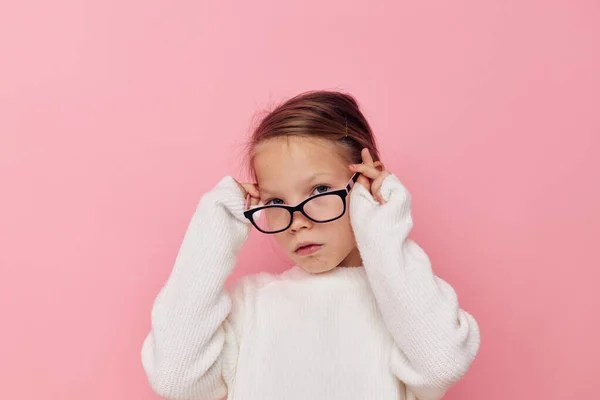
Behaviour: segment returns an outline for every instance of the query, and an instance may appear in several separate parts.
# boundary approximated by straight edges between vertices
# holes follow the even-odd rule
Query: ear
[[[373,165],[377,170],[381,172],[385,170],[385,168],[382,162],[380,161],[375,161]]]

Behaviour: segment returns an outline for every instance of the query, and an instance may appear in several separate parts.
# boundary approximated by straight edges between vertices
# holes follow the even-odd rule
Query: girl
[[[225,396],[230,400],[385,399],[438,399],[465,374],[478,350],[480,341],[478,325],[471,315],[460,309],[454,288],[433,274],[427,254],[407,236],[412,229],[411,197],[398,178],[386,170],[380,160],[372,132],[353,97],[339,92],[318,91],[305,93],[288,100],[266,116],[254,132],[249,147],[250,168],[257,184],[239,183],[231,177],[225,177],[199,201],[168,280],[156,298],[152,311],[152,328],[142,346],[142,362],[152,389],[165,399],[219,399]],[[225,288],[226,279],[233,271],[238,254],[252,227],[272,236],[296,265],[280,275],[263,273],[240,278],[229,293]]]

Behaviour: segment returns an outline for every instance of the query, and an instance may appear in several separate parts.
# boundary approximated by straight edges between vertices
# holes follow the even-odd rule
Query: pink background
[[[155,399],[142,370],[139,351],[149,328],[151,303],[169,273],[187,224],[199,198],[225,174],[240,176],[240,156],[256,112],[304,89],[347,89],[359,99],[377,134],[385,163],[408,186],[414,197],[415,238],[430,256],[437,274],[454,284],[464,308],[475,314],[482,327],[482,348],[467,377],[452,389],[447,399],[592,399],[600,371],[599,251],[600,221],[600,7],[596,1],[549,1],[357,2],[339,1],[269,2],[63,1],[4,1],[0,6],[0,397],[8,399]],[[235,275],[264,270],[281,271],[289,266],[272,240],[252,234]]]

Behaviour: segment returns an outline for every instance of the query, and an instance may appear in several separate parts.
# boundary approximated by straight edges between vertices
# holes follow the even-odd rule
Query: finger
[[[375,161],[373,164],[373,165],[377,170],[381,172],[386,170],[385,169],[384,164],[380,161]]]
[[[363,175],[370,179],[376,179],[377,177],[381,172],[377,170],[374,166],[365,164],[352,164],[348,167],[353,171],[355,172],[359,172]]]
[[[369,191],[371,190],[371,185],[369,179],[367,178],[363,175],[359,175],[359,178],[357,179],[357,183],[359,183]]]
[[[257,197],[251,196],[250,199],[250,207],[253,207],[258,205],[260,201],[261,200]]]
[[[241,184],[245,191],[253,197],[260,197],[260,194],[258,189],[256,185],[254,184],[248,183],[245,183]]]
[[[363,148],[361,152],[361,155],[364,163],[368,165],[373,165],[373,159],[368,149],[369,148]]]
[[[255,184],[245,183],[238,183],[245,197],[245,209],[248,209],[259,204],[260,198],[260,194],[258,189]]]
[[[386,171],[383,171],[371,184],[371,191],[373,194],[374,198],[376,198],[381,204],[385,204],[386,202],[383,198],[380,191],[382,184],[385,179],[390,173]]]

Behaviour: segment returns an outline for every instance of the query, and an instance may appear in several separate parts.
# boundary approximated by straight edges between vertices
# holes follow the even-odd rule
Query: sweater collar
[[[366,276],[366,272],[364,266],[342,267],[337,267],[329,271],[321,273],[314,274],[306,271],[301,268],[298,264],[297,264],[285,272],[285,274],[293,278],[307,278],[311,277],[320,278],[336,278],[338,277],[352,279],[358,279],[363,280]]]

